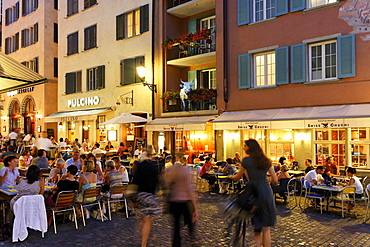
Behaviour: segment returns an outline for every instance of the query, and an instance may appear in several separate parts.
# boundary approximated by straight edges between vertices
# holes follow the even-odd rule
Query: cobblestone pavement
[[[370,223],[362,223],[364,215],[364,205],[356,217],[349,215],[342,219],[339,209],[329,214],[325,212],[321,215],[319,210],[309,208],[301,212],[299,207],[290,210],[278,200],[277,206],[278,216],[277,224],[272,230],[273,246],[285,247],[296,246],[334,246],[338,247],[357,246],[370,246]],[[73,222],[57,225],[58,235],[54,234],[53,227],[50,227],[43,240],[40,233],[29,229],[29,236],[24,242],[12,244],[11,240],[0,242],[0,245],[8,246],[111,246],[136,247],[139,242],[136,227],[137,220],[132,216],[127,220],[122,212],[112,213],[112,221],[103,222],[93,219],[87,220],[87,226],[83,227],[79,221],[79,229],[75,230]],[[228,197],[216,194],[199,193],[200,215],[196,226],[197,232],[195,239],[190,239],[187,235],[185,227],[182,233],[183,237],[183,246],[205,247],[229,246],[229,239],[225,237],[226,224],[222,209],[222,206]],[[148,246],[171,246],[170,242],[172,230],[170,215],[163,215],[155,219]],[[253,237],[252,227],[248,227],[246,246],[251,246]]]

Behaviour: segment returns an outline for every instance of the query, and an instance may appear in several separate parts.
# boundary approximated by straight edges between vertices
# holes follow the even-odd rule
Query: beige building
[[[50,135],[57,136],[56,130],[57,126],[55,123],[46,123],[43,118],[57,111],[57,52],[58,48],[57,39],[57,18],[58,12],[54,5],[54,1],[27,0],[23,1],[17,0],[2,1],[2,52],[13,58],[48,79],[47,83],[36,85],[26,83],[22,86],[10,88],[9,91],[2,94],[1,99],[3,103],[3,109],[1,112],[1,134],[6,135],[13,129],[17,130],[21,133],[33,133],[37,136],[40,131],[47,130]]]
[[[152,32],[150,16],[152,5],[149,0],[131,1],[113,0],[109,1],[93,0],[88,1],[78,0],[59,1],[58,12],[58,21],[59,27],[58,38],[59,75],[60,80],[58,86],[58,112],[45,118],[47,122],[56,122],[58,126],[58,136],[73,140],[77,137],[81,143],[87,137],[91,143],[97,141],[103,144],[111,140],[116,148],[121,140],[127,144],[133,144],[135,138],[145,138],[144,128],[132,127],[140,123],[101,125],[101,123],[125,113],[131,113],[147,118],[151,115],[152,107],[152,92],[148,87],[144,87],[136,71],[136,67],[143,66],[147,68],[144,81],[152,84]]]

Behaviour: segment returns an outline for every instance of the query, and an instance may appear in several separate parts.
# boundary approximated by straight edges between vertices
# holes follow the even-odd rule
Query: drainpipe
[[[227,109],[228,97],[228,79],[227,81],[228,75],[228,68],[226,60],[227,62],[228,55],[227,50],[228,52],[227,46],[228,42],[227,35],[228,34],[227,29],[227,4],[227,0],[223,0],[223,27],[224,25],[223,32],[223,61],[223,68],[224,72],[223,85],[224,94],[225,110]]]
[[[152,0],[152,31],[151,35],[152,41],[152,78],[153,81],[152,82],[154,85],[154,74],[155,67],[154,65],[155,53],[154,55],[155,47],[155,41],[154,34],[155,22],[153,18],[155,18],[155,12],[156,0]],[[152,91],[152,120],[154,120],[155,116],[155,93],[153,89]],[[158,88],[158,85],[157,86]]]

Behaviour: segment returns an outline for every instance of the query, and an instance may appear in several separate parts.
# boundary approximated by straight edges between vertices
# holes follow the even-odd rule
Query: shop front
[[[370,168],[368,164],[370,156],[370,104],[364,104],[362,105],[348,105],[324,107],[297,108],[287,109],[260,110],[237,112],[225,112],[213,121],[213,127],[216,131],[216,135],[221,139],[216,141],[221,144],[217,150],[219,158],[225,159],[234,156],[235,152],[243,152],[243,141],[251,138],[256,139],[273,163],[277,163],[280,157],[285,157],[289,162],[297,161],[300,168],[304,168],[304,163],[305,159],[311,159],[314,165],[322,165],[327,157],[333,156],[340,167],[350,166],[362,169]]]
[[[156,150],[160,153],[165,146],[170,151],[172,155],[179,153],[186,155],[187,159],[187,163],[193,163],[194,159],[200,156],[207,156],[214,157],[215,153],[215,135],[211,121],[216,117],[214,116],[196,116],[192,117],[159,118],[158,118],[146,124],[146,131],[148,131],[148,136],[153,135],[153,141]]]

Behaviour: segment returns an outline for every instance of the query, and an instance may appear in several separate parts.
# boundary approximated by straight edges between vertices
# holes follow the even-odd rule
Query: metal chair
[[[306,205],[306,199],[310,199],[319,200],[320,206],[320,212],[322,215],[322,205],[325,198],[325,196],[321,194],[311,193],[311,186],[309,182],[310,181],[305,180],[304,182],[305,194],[304,205]]]
[[[294,197],[295,201],[295,204],[293,208],[294,208],[298,205],[296,195],[297,191],[298,193],[297,186],[297,180],[295,178],[291,178],[288,182],[287,184],[286,191],[285,193],[287,197],[288,205],[290,208],[290,197]]]
[[[76,211],[74,206],[77,192],[75,191],[62,191],[58,193],[57,199],[54,207],[49,207],[49,208],[52,212],[53,216],[54,230],[57,235],[55,214],[58,213],[70,211],[73,211],[73,213],[75,224],[76,229],[78,229]]]
[[[96,205],[98,205],[102,222],[104,222],[102,209],[100,203],[100,197],[101,186],[93,186],[95,187],[91,187],[85,190],[83,194],[83,199],[81,203],[79,203],[81,210],[82,215],[83,225],[86,226],[84,213],[83,208],[86,207]],[[89,200],[90,198],[91,202],[89,202]]]
[[[125,203],[125,208],[126,218],[128,218],[128,214],[127,203],[126,199],[124,196],[124,194],[127,188],[127,184],[121,183],[116,183],[110,187],[109,195],[107,199],[108,208],[109,216],[109,220],[111,220],[111,212],[110,203],[114,203],[122,201]]]
[[[365,204],[366,206],[366,211],[365,215],[364,222],[366,222],[368,214],[368,212],[370,205],[370,193],[368,189],[366,188],[365,187],[365,191],[366,197],[367,199]]]
[[[337,196],[333,196],[329,199],[340,201],[341,201],[342,211],[342,217],[344,217],[344,202],[352,202],[356,205],[355,193],[356,189],[355,187],[345,187]],[[354,206],[355,211],[355,215],[357,216],[356,212],[356,208]]]

